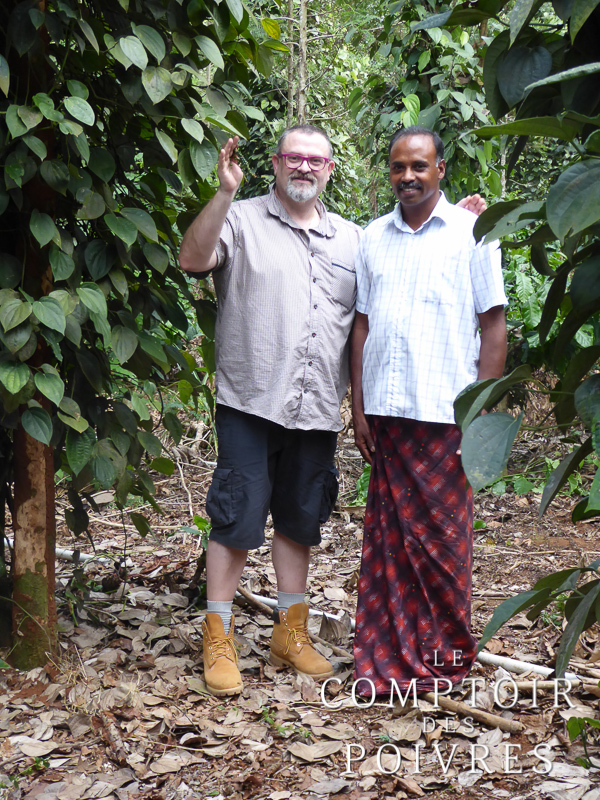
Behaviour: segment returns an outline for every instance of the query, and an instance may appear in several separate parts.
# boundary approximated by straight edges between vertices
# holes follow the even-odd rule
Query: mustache
[[[409,182],[400,182],[398,185],[399,189],[404,190],[417,189],[422,188],[420,183],[416,181],[411,181]]]
[[[288,180],[292,180],[296,178],[300,178],[301,179],[306,180],[312,183],[316,183],[316,178],[309,173],[295,172],[290,175]]]

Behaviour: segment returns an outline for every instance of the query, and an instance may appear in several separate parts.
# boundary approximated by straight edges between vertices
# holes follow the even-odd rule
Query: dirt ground
[[[478,663],[472,674],[481,680],[452,693],[450,700],[469,703],[471,710],[419,698],[418,706],[380,701],[367,708],[352,696],[352,631],[364,509],[351,505],[362,464],[349,430],[340,435],[338,462],[341,475],[341,497],[314,553],[309,586],[309,606],[337,618],[311,617],[311,631],[325,642],[317,645],[335,664],[340,683],[331,683],[323,694],[314,681],[272,668],[267,661],[271,622],[265,610],[241,597],[235,611],[244,694],[227,700],[206,694],[201,660],[200,536],[192,532],[194,514],[204,515],[204,500],[215,458],[208,431],[200,424],[175,452],[177,467],[171,479],[157,478],[157,499],[165,513],[160,517],[142,506],[132,510],[149,514],[153,530],[143,538],[111,503],[111,493],[99,493],[90,528],[97,558],[84,566],[58,561],[58,594],[61,658],[28,674],[0,669],[0,798],[11,800],[86,800],[90,798],[162,800],[267,798],[271,800],[368,800],[412,797],[600,799],[600,770],[583,768],[576,760],[585,756],[581,738],[571,743],[565,727],[570,716],[599,718],[600,649],[596,627],[583,634],[570,667],[587,685],[556,696],[551,683],[532,695],[532,674],[513,675],[519,686],[501,680],[509,674],[497,666]],[[577,498],[560,496],[538,521],[539,493],[516,495],[510,488],[505,494],[481,493],[476,500],[473,629],[479,636],[496,605],[551,571],[591,563],[600,553],[596,522],[572,524],[569,515]],[[559,611],[551,609],[534,623],[520,615],[503,628],[486,648],[488,652],[551,667],[563,621]],[[263,597],[277,596],[268,543],[250,556],[242,588]],[[59,497],[59,547],[91,554],[93,546],[86,540],[74,541],[63,520],[67,502]],[[531,463],[550,443],[539,435],[520,445],[513,464]],[[587,753],[600,759],[592,733]],[[482,719],[480,712],[493,713],[496,719]]]

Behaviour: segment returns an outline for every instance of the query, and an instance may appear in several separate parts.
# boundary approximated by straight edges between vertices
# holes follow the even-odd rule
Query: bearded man
[[[337,474],[333,462],[338,430],[342,428],[340,408],[349,377],[348,341],[353,321],[356,292],[354,257],[360,234],[359,227],[326,210],[319,198],[331,175],[334,165],[331,142],[323,130],[307,124],[285,130],[272,157],[275,181],[269,195],[233,202],[243,174],[234,157],[238,139],[230,139],[220,153],[217,170],[220,188],[186,232],[180,250],[180,264],[186,272],[204,276],[212,270],[218,303],[216,334],[216,422],[219,456],[205,507],[213,523],[207,553],[207,612],[203,627],[205,680],[209,692],[220,697],[243,691],[233,636],[232,602],[250,550],[262,546],[267,515],[271,512],[274,528],[272,558],[277,580],[278,599],[269,660],[321,680],[333,674],[331,664],[311,645],[306,626],[309,611],[305,597],[311,547],[320,543],[320,525],[328,519],[337,495]]]

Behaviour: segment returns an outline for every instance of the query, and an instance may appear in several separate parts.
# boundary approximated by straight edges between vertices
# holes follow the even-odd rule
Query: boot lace
[[[283,654],[287,654],[293,644],[311,644],[311,643],[306,626],[297,626],[299,627],[289,628],[288,635],[286,641],[286,647]]]
[[[233,660],[237,660],[237,655],[238,651],[237,644],[232,634],[228,634],[225,638],[212,639],[210,642],[210,649],[213,656],[217,658],[221,657],[225,657]]]

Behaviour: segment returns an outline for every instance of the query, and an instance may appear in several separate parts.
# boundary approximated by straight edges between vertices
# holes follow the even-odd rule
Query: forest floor
[[[150,515],[151,531],[143,538],[110,502],[110,492],[96,495],[97,510],[90,510],[90,530],[97,558],[84,567],[60,559],[57,566],[61,658],[27,674],[0,669],[0,799],[5,800],[187,800],[191,798],[294,800],[368,800],[415,797],[600,800],[600,769],[586,769],[575,760],[585,755],[580,738],[571,743],[566,727],[569,716],[599,718],[600,647],[596,627],[583,634],[570,666],[588,685],[562,695],[540,689],[535,700],[531,693],[532,674],[519,674],[516,703],[503,679],[504,669],[477,662],[472,674],[480,679],[474,699],[470,686],[451,697],[501,717],[501,724],[513,723],[513,732],[501,730],[497,725],[419,698],[418,707],[379,702],[360,709],[352,698],[351,619],[354,615],[364,509],[350,505],[363,466],[348,429],[339,436],[340,500],[313,555],[308,594],[310,608],[337,615],[337,621],[311,616],[310,629],[335,645],[317,645],[335,664],[341,684],[331,684],[323,696],[313,680],[272,668],[267,660],[272,623],[265,612],[241,597],[236,610],[236,628],[245,683],[241,696],[217,699],[206,693],[202,671],[198,559],[203,554],[200,535],[192,532],[194,514],[202,515],[215,457],[202,424],[171,455],[179,460],[172,478],[157,477],[157,500],[165,513],[159,517],[149,507],[133,509]],[[559,496],[538,521],[540,493],[515,494],[510,484],[504,494],[481,493],[476,499],[473,630],[479,636],[496,606],[549,572],[590,563],[600,555],[596,522],[572,524],[570,514],[577,497]],[[521,614],[502,628],[485,649],[489,652],[542,665],[552,665],[563,622],[560,608],[551,608],[533,623]],[[268,544],[250,555],[242,586],[254,594],[275,598],[275,578]],[[518,445],[512,470],[544,460],[557,443],[532,434]],[[65,499],[58,498],[58,547],[92,553],[90,542],[73,539],[64,523]],[[599,750],[591,735],[588,753],[598,758]],[[127,560],[127,574],[114,567],[124,555]]]

